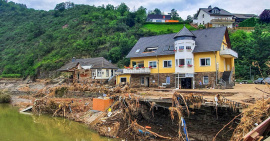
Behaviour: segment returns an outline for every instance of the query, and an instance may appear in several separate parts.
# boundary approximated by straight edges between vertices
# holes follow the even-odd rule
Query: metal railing
[[[220,84],[225,87],[222,87],[222,89],[225,89],[226,87],[226,81],[224,81],[221,77],[220,82]]]
[[[150,74],[151,71],[150,68],[126,68],[128,69],[123,69],[123,73],[126,74]]]
[[[235,19],[212,19],[211,22],[214,23],[231,23],[235,22]]]

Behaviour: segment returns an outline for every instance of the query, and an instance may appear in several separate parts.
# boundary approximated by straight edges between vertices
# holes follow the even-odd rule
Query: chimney
[[[76,57],[73,57],[72,60],[72,62],[75,62],[76,61]]]
[[[208,9],[212,9],[211,4],[210,6],[209,4]]]

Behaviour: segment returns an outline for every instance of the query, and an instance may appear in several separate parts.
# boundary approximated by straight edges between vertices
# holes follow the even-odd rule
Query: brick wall
[[[203,78],[204,76],[208,76],[209,80],[209,83],[207,84],[203,84],[203,86],[204,87],[213,87],[215,86],[216,76],[216,72],[197,72],[195,75],[195,87],[198,88],[199,88],[199,82],[201,79],[202,83],[203,83]],[[219,81],[223,74],[223,72],[219,72],[218,75],[218,81]]]
[[[158,76],[159,78],[159,85],[162,86],[162,83],[166,83],[166,77],[169,76],[170,78],[170,84],[166,86],[169,87],[175,87],[175,78],[174,74],[168,73],[160,73],[159,75],[157,74],[132,74],[131,77],[131,81],[130,83],[131,87],[136,88],[143,87],[147,87],[146,78],[149,77],[149,87],[158,87]],[[144,84],[141,84],[141,78],[144,77]]]

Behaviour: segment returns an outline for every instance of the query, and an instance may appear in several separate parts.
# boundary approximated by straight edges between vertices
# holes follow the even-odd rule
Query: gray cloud
[[[83,4],[99,6],[103,4],[105,5],[110,4],[117,6],[123,2],[127,4],[131,10],[137,9],[139,6],[143,6],[149,10],[153,10],[157,8],[166,13],[169,13],[172,8],[176,9],[181,17],[186,20],[187,15],[192,15],[196,13],[199,8],[205,8],[209,6],[209,5],[216,6],[220,8],[224,9],[232,13],[248,13],[255,14],[259,15],[264,9],[268,9],[270,6],[269,0],[237,0],[239,1],[233,0],[178,0],[132,0],[127,1],[119,0],[67,0],[11,0],[17,3],[21,3],[26,4],[28,8],[33,8],[39,10],[51,10],[59,3],[69,1],[73,2],[76,4]]]

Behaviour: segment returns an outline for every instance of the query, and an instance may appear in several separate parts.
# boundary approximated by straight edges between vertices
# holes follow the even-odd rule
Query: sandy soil
[[[243,100],[251,99],[254,98],[256,99],[264,97],[270,97],[270,87],[266,86],[268,85],[258,84],[235,84],[237,85],[233,88],[235,89],[224,89],[226,90],[218,89],[183,89],[179,90],[171,89],[165,89],[162,91],[155,91],[158,89],[143,89],[137,92],[140,94],[140,95],[146,98],[152,98],[156,99],[165,98],[171,98],[174,92],[176,91],[186,93],[201,92],[197,94],[199,94],[203,95],[204,98],[209,99],[214,99],[215,94],[222,93],[233,93],[232,96],[224,96],[228,99],[238,102],[244,102]],[[208,93],[214,93],[210,95]],[[263,92],[268,92],[266,93]]]

